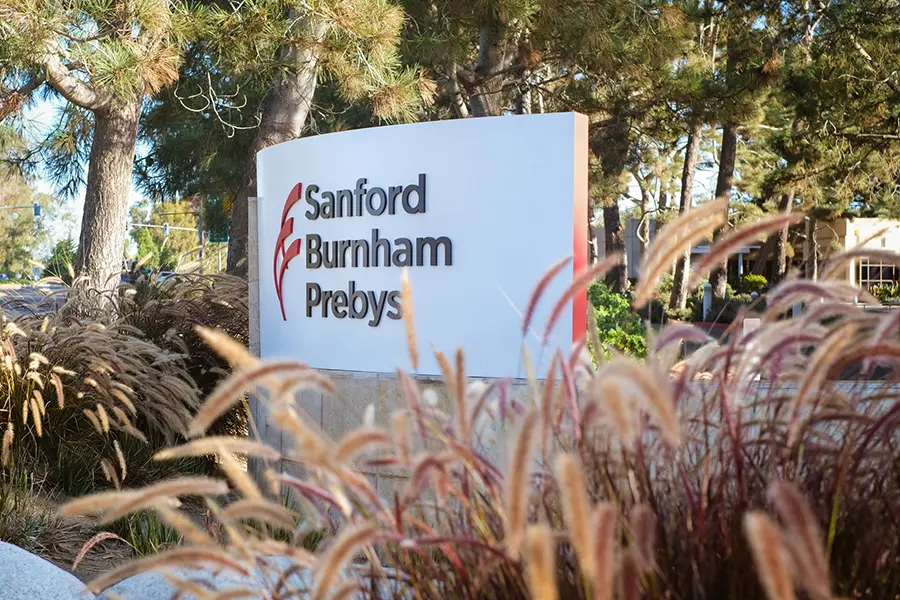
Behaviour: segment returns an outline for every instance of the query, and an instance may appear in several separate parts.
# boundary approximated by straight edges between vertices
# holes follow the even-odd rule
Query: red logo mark
[[[298,256],[301,251],[302,238],[295,239],[287,248],[284,243],[293,234],[294,218],[288,218],[288,214],[293,206],[302,198],[302,183],[297,183],[286,199],[281,220],[281,228],[276,242],[273,261],[273,273],[275,287],[283,318],[286,322],[286,315],[284,305],[282,284],[285,272],[291,260]],[[279,258],[282,260],[279,269]]]

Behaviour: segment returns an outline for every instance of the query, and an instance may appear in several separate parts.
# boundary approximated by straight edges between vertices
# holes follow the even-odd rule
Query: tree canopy
[[[640,237],[648,239],[650,222],[716,196],[730,199],[727,229],[771,211],[805,210],[814,221],[844,216],[900,217],[900,5],[891,0],[778,1],[650,0],[443,0],[317,0],[300,4],[279,0],[172,2],[4,0],[0,4],[0,69],[2,73],[0,112],[12,116],[39,93],[67,99],[58,125],[39,149],[20,155],[55,175],[63,192],[86,183],[100,201],[112,193],[100,181],[117,178],[94,159],[98,131],[106,136],[101,150],[127,155],[134,145],[117,147],[107,121],[116,107],[141,142],[136,160],[126,155],[122,164],[146,196],[156,202],[174,198],[202,198],[210,222],[223,231],[230,221],[229,269],[240,270],[246,226],[246,198],[255,193],[255,153],[267,145],[305,135],[398,122],[576,110],[591,117],[591,220],[604,223],[608,252],[623,247],[623,208],[640,221]],[[793,239],[786,230],[768,241],[756,259],[772,278],[784,277]],[[139,97],[139,125],[120,109],[123,102]],[[624,269],[611,274],[608,283],[621,292],[628,286]],[[726,291],[727,268],[712,274],[718,294]],[[685,272],[675,282],[674,305],[682,304],[688,291],[678,289]],[[812,249],[813,264],[824,250]]]

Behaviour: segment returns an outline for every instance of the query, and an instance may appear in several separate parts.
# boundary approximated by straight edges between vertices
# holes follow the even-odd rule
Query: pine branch
[[[873,64],[874,60],[857,39],[855,35],[851,34],[851,40],[855,48],[858,52],[865,60],[865,67],[869,72],[877,75],[878,71]],[[900,94],[900,82],[896,81],[893,73],[885,78],[882,82],[886,84],[896,94]]]
[[[900,134],[882,133],[866,133],[844,132],[836,132],[837,135],[847,138],[869,138],[889,140],[900,140]]]
[[[105,94],[101,95],[91,86],[75,77],[56,53],[49,48],[45,53],[41,62],[48,83],[67,100],[80,107],[90,110],[100,110],[108,103],[108,98]]]
[[[21,105],[25,101],[30,97],[32,93],[44,83],[44,77],[39,75],[30,79],[23,85],[18,88],[6,91],[0,97],[0,119],[4,118],[10,114],[14,113]]]

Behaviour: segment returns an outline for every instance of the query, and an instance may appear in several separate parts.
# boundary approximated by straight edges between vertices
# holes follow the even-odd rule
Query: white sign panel
[[[304,138],[267,148],[258,154],[258,223],[261,356],[265,358],[294,358],[320,369],[380,372],[410,369],[400,303],[401,275],[406,267],[413,290],[414,319],[420,351],[420,374],[439,374],[431,349],[453,352],[458,345],[465,348],[467,375],[487,377],[521,377],[522,313],[537,282],[559,260],[574,256],[573,265],[554,279],[534,316],[535,333],[525,337],[538,357],[540,334],[554,303],[587,260],[587,117],[571,113],[457,120],[373,128]],[[573,339],[584,334],[584,294],[561,318],[548,347],[570,349]]]

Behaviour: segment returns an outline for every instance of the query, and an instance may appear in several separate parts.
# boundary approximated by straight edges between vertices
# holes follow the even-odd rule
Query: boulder
[[[238,598],[261,598],[266,596],[260,588],[260,584],[266,583],[267,590],[275,586],[283,573],[290,569],[293,563],[287,559],[271,558],[258,568],[254,578],[246,578],[234,573],[225,572],[212,568],[208,571],[190,568],[174,568],[140,574],[122,581],[106,590],[99,596],[99,600],[172,600],[177,596],[178,600],[198,600],[197,596],[180,589],[166,578],[166,575],[191,583],[207,591],[220,593],[244,588],[255,591],[253,595],[242,596]],[[307,591],[310,586],[310,580],[306,574],[296,573],[289,577],[290,589]]]
[[[166,574],[191,583],[207,591],[218,593],[234,591],[240,588],[251,590],[247,596],[236,596],[235,600],[266,598],[270,596],[260,588],[260,584],[265,583],[265,591],[272,591],[278,584],[283,573],[290,573],[287,584],[281,591],[283,595],[300,600],[311,597],[312,581],[308,571],[294,569],[294,562],[284,557],[272,557],[267,559],[265,564],[259,566],[253,578],[247,579],[231,573],[184,568],[173,568],[163,571],[143,573],[122,581],[102,593],[98,600],[188,600],[198,600],[197,596],[176,587],[166,578]],[[392,598],[413,598],[414,594],[395,581],[380,581],[376,584],[379,597]]]
[[[36,555],[11,544],[0,542],[0,596],[5,600],[90,600],[96,597],[86,590],[84,584],[77,578]]]

